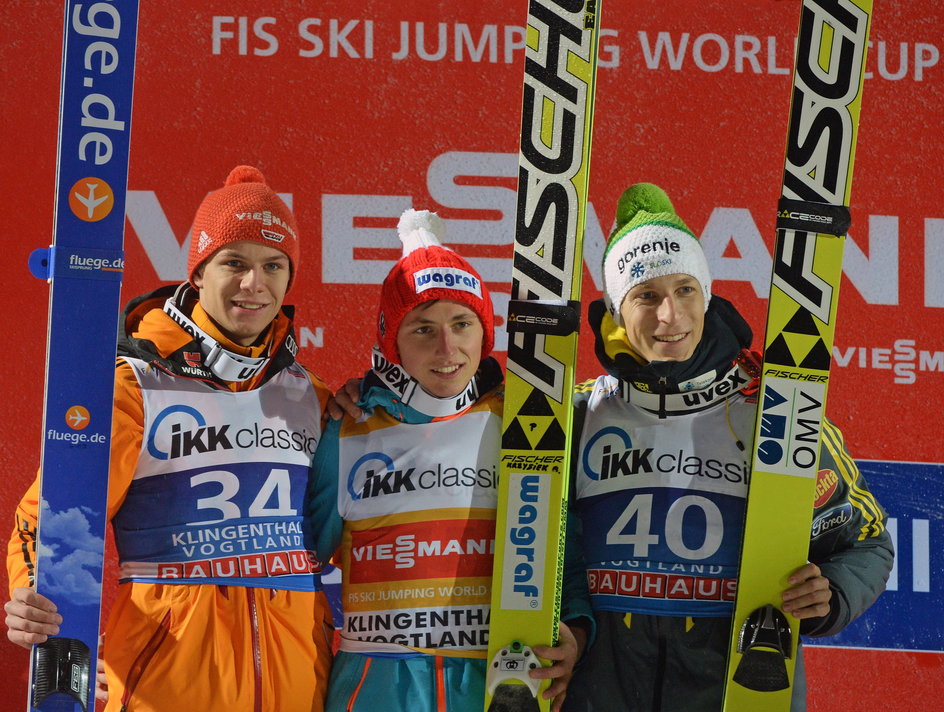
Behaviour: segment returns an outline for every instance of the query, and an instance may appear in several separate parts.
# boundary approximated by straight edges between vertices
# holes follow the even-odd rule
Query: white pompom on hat
[[[494,344],[494,314],[490,295],[478,272],[460,255],[441,244],[445,231],[444,223],[438,215],[427,210],[407,209],[398,222],[398,232],[403,248],[403,255],[388,274],[382,286],[378,318],[378,343],[385,358],[399,364],[396,340],[400,325],[409,311],[427,301],[447,299],[465,304],[478,316],[483,328],[482,359],[489,355]]]

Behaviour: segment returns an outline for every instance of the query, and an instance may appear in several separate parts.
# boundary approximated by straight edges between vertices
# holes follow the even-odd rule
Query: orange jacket
[[[321,712],[331,661],[331,613],[324,594],[263,588],[191,584],[158,584],[135,582],[121,584],[105,628],[104,661],[109,684],[108,712],[161,712],[192,709],[204,712]],[[143,441],[144,419],[142,392],[131,366],[120,360],[116,373],[107,515],[110,521],[122,505],[133,479]],[[190,336],[159,308],[172,291],[165,288],[133,303],[126,315],[127,333],[151,343],[160,357],[168,358],[192,341]],[[16,524],[9,543],[7,565],[11,588],[32,585],[39,482],[34,482],[17,507]],[[230,343],[217,331],[197,303],[190,318],[229,350],[246,355],[257,355]],[[291,320],[284,312],[276,318],[266,340],[278,350],[291,332]],[[320,402],[310,404],[322,411],[331,392],[320,379],[309,373]],[[256,388],[266,379],[267,370],[247,382],[216,384],[236,390]]]

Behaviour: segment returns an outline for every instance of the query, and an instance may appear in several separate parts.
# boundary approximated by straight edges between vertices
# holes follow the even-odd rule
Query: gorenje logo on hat
[[[649,253],[657,253],[661,252],[667,255],[681,251],[680,243],[668,238],[659,238],[633,247],[627,250],[619,259],[617,263],[617,267],[620,274],[624,272],[626,266],[641,255],[645,256]]]
[[[415,290],[417,294],[429,289],[438,288],[455,289],[471,293],[480,298],[482,297],[480,280],[468,272],[460,269],[445,267],[434,267],[420,270],[414,273],[414,280]]]

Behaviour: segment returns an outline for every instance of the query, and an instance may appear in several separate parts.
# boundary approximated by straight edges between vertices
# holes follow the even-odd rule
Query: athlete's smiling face
[[[630,345],[647,361],[684,361],[691,357],[703,335],[705,306],[703,290],[696,278],[683,274],[675,274],[651,279],[633,287],[627,294],[620,308],[620,312]]]
[[[290,277],[290,261],[282,251],[255,242],[241,241],[225,246],[212,255],[195,273],[193,282],[199,291],[201,305],[224,335],[239,345],[248,346],[254,343],[277,315],[282,305]]]
[[[441,398],[453,397],[464,391],[478,369],[481,358],[484,331],[478,316],[466,305],[458,301],[442,299],[423,303],[409,311],[401,323],[397,333],[397,347],[401,365],[428,393]]]

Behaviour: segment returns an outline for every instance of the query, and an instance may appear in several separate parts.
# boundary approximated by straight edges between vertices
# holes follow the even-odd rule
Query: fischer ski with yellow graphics
[[[28,710],[46,712],[93,712],[95,708],[95,677],[99,631],[115,361],[121,279],[124,265],[123,246],[138,8],[138,0],[120,0],[90,4],[66,0],[53,246],[34,251],[29,260],[32,273],[50,283],[47,355],[35,568],[29,574],[37,592],[52,600],[63,619],[59,634],[32,649]]]
[[[528,672],[540,664],[531,647],[556,643],[559,619],[574,382],[582,266],[582,241],[585,228],[600,6],[596,0],[531,0],[528,15],[512,290],[507,322],[509,337],[496,529],[495,562],[492,593],[485,711],[549,710],[550,702],[540,698],[548,684],[530,679]]]
[[[872,5],[872,0],[803,0],[796,54],[782,193],[778,208],[777,230],[750,484],[723,707],[726,712],[785,712],[790,709],[800,622],[779,609],[789,575],[807,562],[821,436],[835,328],[845,235],[849,225],[849,203]]]

